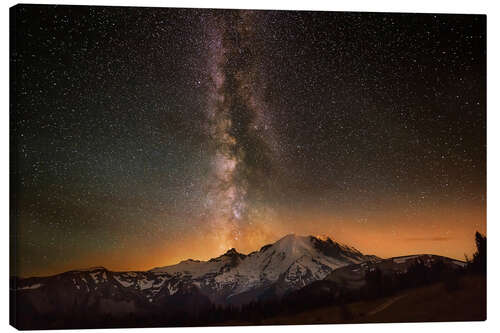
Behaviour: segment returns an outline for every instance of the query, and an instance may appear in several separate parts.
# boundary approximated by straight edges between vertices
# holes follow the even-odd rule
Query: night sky
[[[434,253],[461,259],[473,252],[474,231],[486,232],[486,17],[478,15],[449,15],[276,11],[253,11],[24,5],[11,8],[11,199],[16,260],[13,273],[23,276],[51,274],[71,269],[101,265],[114,270],[148,269],[189,258],[206,259],[220,255],[232,247],[246,254],[289,233],[326,236],[382,257],[419,253]]]

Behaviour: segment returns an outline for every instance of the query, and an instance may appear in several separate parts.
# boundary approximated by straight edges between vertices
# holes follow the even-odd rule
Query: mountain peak
[[[232,248],[228,250],[224,255],[238,255],[241,253],[237,252],[238,251],[234,248]]]
[[[288,234],[283,237],[276,242],[277,243],[284,241],[293,241],[306,240],[312,237],[313,236],[303,236],[297,235],[293,233],[289,234]]]
[[[228,250],[223,254],[219,256],[220,257],[210,259],[209,261],[218,261],[225,258],[228,258],[232,260],[236,260],[238,258],[242,259],[246,257],[247,256],[243,254],[238,252],[235,248],[232,248]]]
[[[312,252],[311,241],[311,236],[298,236],[294,234],[290,234],[285,236],[276,242],[273,246],[282,252],[294,254],[298,254],[306,252]]]

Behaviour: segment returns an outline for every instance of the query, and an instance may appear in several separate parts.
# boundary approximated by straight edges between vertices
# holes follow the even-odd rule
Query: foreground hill
[[[458,286],[451,289],[446,281],[402,291],[390,296],[369,300],[357,301],[342,305],[325,306],[309,310],[283,314],[254,322],[226,322],[226,324],[260,324],[265,325],[288,324],[302,324],[363,323],[419,322],[454,321],[479,321],[486,320],[486,275],[464,275],[458,279]]]

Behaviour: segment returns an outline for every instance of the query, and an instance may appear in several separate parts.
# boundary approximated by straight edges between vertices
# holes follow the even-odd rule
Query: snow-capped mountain
[[[324,278],[339,267],[378,259],[373,256],[367,256],[354,249],[328,239],[324,241],[311,236],[305,237],[289,235],[274,243],[264,246],[259,250],[246,255],[231,249],[219,257],[204,261],[188,259],[175,265],[156,268],[146,271],[114,272],[101,267],[70,271],[49,277],[11,278],[11,302],[15,303],[15,316],[19,327],[30,329],[41,327],[64,328],[76,327],[102,327],[110,317],[124,325],[135,326],[138,319],[142,325],[155,325],[182,322],[182,318],[193,318],[211,313],[213,305],[240,305],[259,300],[275,299]]]
[[[215,305],[242,305],[255,301],[282,300],[299,303],[328,299],[359,292],[367,284],[366,275],[376,269],[386,275],[393,276],[404,273],[416,264],[432,267],[441,263],[444,270],[463,268],[466,263],[448,258],[432,255],[419,255],[382,259],[369,255],[365,255],[355,249],[328,239],[322,240],[312,236],[302,236],[288,235],[274,243],[263,246],[260,250],[244,255],[231,248],[221,256],[205,261],[188,259],[175,265],[155,268],[147,271],[114,272],[101,267],[70,271],[49,277],[11,278],[11,302],[15,303],[13,314],[24,329],[50,326],[52,328],[89,327],[102,327],[110,318],[124,325],[167,325],[174,322],[182,325],[184,318],[190,318],[186,323],[191,324],[194,319],[213,314]]]
[[[312,236],[302,236],[288,235],[277,241],[247,255],[239,253],[234,249],[228,250],[225,254],[207,261],[202,261],[189,259],[174,265],[156,268],[142,272],[113,272],[101,267],[97,267],[85,270],[76,270],[50,277],[42,278],[16,279],[16,290],[25,294],[47,289],[65,289],[67,293],[78,295],[83,294],[105,294],[113,299],[118,298],[126,302],[133,300],[134,304],[141,303],[153,305],[180,292],[185,293],[193,293],[208,298],[211,302],[221,304],[227,303],[240,304],[248,302],[270,293],[274,296],[279,296],[302,287],[310,283],[324,278],[337,268],[370,260],[375,260],[375,256],[366,256],[355,249],[335,242],[330,239],[324,241]]]
[[[281,293],[300,288],[314,281],[322,279],[334,270],[345,265],[363,262],[375,258],[371,256],[366,256],[355,249],[336,243],[329,239],[324,241],[312,236],[303,236],[287,235],[273,244],[266,245],[259,250],[246,255],[238,253],[235,249],[231,249],[222,256],[206,261],[187,260],[175,265],[157,268],[149,271],[160,277],[166,274],[185,280],[189,280],[214,302],[228,302],[241,303],[248,299],[248,292],[254,292],[253,298],[275,284],[279,284]],[[240,299],[238,295],[246,295]]]

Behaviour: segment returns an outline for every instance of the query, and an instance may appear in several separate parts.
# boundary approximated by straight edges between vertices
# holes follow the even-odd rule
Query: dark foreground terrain
[[[452,286],[445,283],[437,283],[401,292],[391,296],[373,300],[353,302],[344,305],[328,306],[297,313],[280,315],[255,322],[227,322],[224,324],[235,325],[253,325],[257,324],[268,325],[293,324],[321,324],[344,323],[374,323],[407,322],[468,321],[479,321],[486,320],[486,277],[482,275],[467,275],[459,278],[458,285]]]

